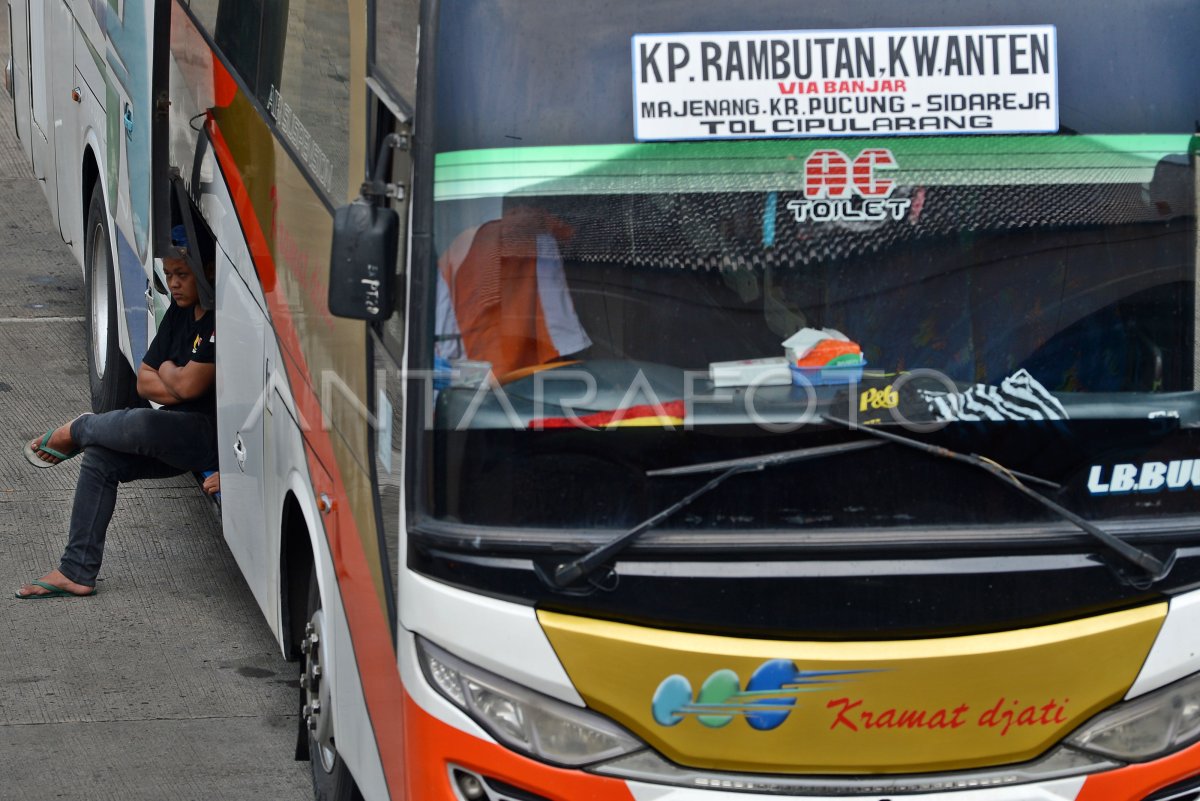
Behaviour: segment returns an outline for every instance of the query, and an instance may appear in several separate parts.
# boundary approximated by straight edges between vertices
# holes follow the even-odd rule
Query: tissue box
[[[860,381],[867,362],[863,359],[856,363],[846,364],[833,364],[816,367],[799,367],[793,364],[789,365],[792,377],[792,383],[801,386],[807,384],[818,386],[856,382]]]

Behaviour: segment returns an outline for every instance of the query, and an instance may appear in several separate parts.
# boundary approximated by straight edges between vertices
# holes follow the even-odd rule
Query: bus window
[[[419,6],[418,0],[398,0],[398,2],[377,2],[373,4],[372,12],[374,19],[371,30],[373,36],[372,75],[382,80],[411,107],[415,102],[416,80],[417,25]]]
[[[265,108],[304,169],[325,194],[335,202],[345,199],[348,183],[349,96],[350,52],[349,19],[347,8],[330,0],[254,0],[250,2],[199,0],[189,6],[203,27],[210,31],[218,50]]]
[[[217,11],[220,0],[192,0],[185,4],[189,10],[196,18],[199,22],[202,28],[209,31],[214,31],[216,27]],[[246,9],[250,6],[247,3]]]
[[[693,105],[637,103],[630,37],[673,30],[674,5],[579,9],[496,0],[446,0],[438,41],[433,234],[435,258],[424,265],[429,304],[438,307],[425,351],[446,362],[452,379],[436,398],[431,517],[500,527],[631,526],[669,504],[672,490],[643,476],[659,466],[743,457],[750,450],[800,448],[827,434],[807,415],[859,413],[866,422],[934,418],[967,450],[1014,448],[1010,460],[1041,471],[1046,432],[1028,426],[1015,436],[1006,423],[1057,420],[1071,443],[1056,450],[1058,475],[1085,505],[1079,471],[1101,461],[1091,450],[1115,446],[1117,430],[1140,432],[1151,415],[1185,422],[1200,413],[1197,403],[1194,119],[1197,82],[1176,77],[1165,50],[1150,48],[1102,87],[1084,77],[1092,58],[1075,43],[1114,41],[1063,5],[1022,3],[1021,20],[1057,30],[1058,129],[1033,133],[1024,128],[968,137],[940,127],[915,137],[882,127],[731,139],[716,123],[683,141],[638,141],[638,124],[692,116]],[[808,474],[798,466],[702,499],[679,527],[781,530],[801,519],[806,526],[845,528],[887,518],[902,500],[906,521],[934,525],[1028,521],[1037,512],[1005,505],[947,508],[922,486],[899,497],[882,490],[862,497],[855,464],[841,483],[825,464]],[[802,25],[811,30],[895,28],[895,44],[919,21],[937,18],[977,44],[989,17],[978,8],[927,1],[888,9],[886,21],[864,7],[814,3]],[[784,342],[802,330],[844,333],[862,359],[840,386],[830,378],[809,394],[791,373]],[[688,15],[690,30],[713,32],[697,52],[715,53],[724,31],[785,31],[797,23],[787,3],[762,3],[749,9],[716,3]],[[820,114],[838,88],[766,81],[782,109],[792,99],[799,118]],[[717,367],[745,362],[782,364],[782,382],[757,385],[714,384]],[[1174,41],[1179,4],[1158,3],[1139,34]],[[620,503],[581,504],[566,486],[619,487]],[[793,505],[768,501],[818,479],[822,496]],[[726,111],[697,100],[697,118],[738,118],[739,93]],[[891,395],[917,372],[936,374],[942,383]],[[503,392],[481,393],[471,374],[490,368]],[[1006,391],[1045,399],[1046,407],[1006,405]],[[570,67],[590,65],[584,93]],[[510,21],[521,37],[497,33],[499,18]],[[940,108],[948,102],[934,93],[916,99]],[[708,88],[725,86],[710,63]],[[529,64],[530,52],[558,67]],[[495,458],[507,446],[522,459]],[[1116,515],[1113,503],[1088,512]]]
[[[349,16],[346,5],[328,0],[293,0],[288,11],[286,41],[279,80],[260,83],[256,93],[275,119],[285,139],[296,153],[300,162],[324,193],[338,203],[346,198],[348,182],[350,88],[350,49]]]
[[[198,0],[189,4],[189,9],[196,17],[202,28],[210,32],[218,48],[233,69],[254,92],[260,95],[278,83],[285,41],[283,27],[288,15],[288,0],[252,0],[248,2],[221,2],[217,0]]]

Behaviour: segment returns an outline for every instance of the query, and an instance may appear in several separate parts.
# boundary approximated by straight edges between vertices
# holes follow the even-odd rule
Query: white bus
[[[1200,407],[1196,211],[1200,81],[1188,58],[1200,36],[1200,7],[1190,0],[960,2],[647,2],[238,0],[10,0],[12,59],[8,72],[19,136],[88,285],[93,406],[120,406],[165,300],[154,281],[176,223],[213,242],[217,255],[218,394],[224,534],[286,656],[301,662],[297,757],[309,759],[319,799],[722,801],[755,797],[965,801],[1162,801],[1200,798]]]

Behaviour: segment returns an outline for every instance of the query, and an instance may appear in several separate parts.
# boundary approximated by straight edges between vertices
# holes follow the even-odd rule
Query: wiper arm
[[[718,475],[684,497],[604,544],[575,559],[557,565],[551,575],[538,570],[539,575],[553,587],[564,588],[589,575],[597,568],[630,546],[641,535],[717,487],[727,479],[741,473],[754,472],[784,464],[877,447],[884,443],[867,440],[842,443],[774,453],[757,456],[649,471],[645,475],[653,477],[686,475],[720,471]]]
[[[871,426],[857,425],[849,421],[823,414],[826,422],[935,455],[975,466],[1002,481],[1092,536],[1121,557],[1143,569],[1147,575],[1137,581],[1118,572],[1118,578],[1138,588],[1143,589],[1165,578],[1173,567],[1178,554],[1174,550],[1164,562],[1151,554],[1102,529],[1028,486],[1025,482],[1040,484],[1056,490],[1062,486],[1045,479],[1012,470],[990,459],[974,454],[965,454]]]

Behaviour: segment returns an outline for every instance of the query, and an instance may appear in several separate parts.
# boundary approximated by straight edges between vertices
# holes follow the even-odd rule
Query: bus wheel
[[[308,593],[308,620],[301,646],[304,662],[304,670],[300,680],[301,715],[307,732],[314,797],[319,801],[359,801],[361,798],[348,769],[335,748],[330,687],[326,677],[327,639],[319,588],[314,570],[310,575]]]
[[[87,303],[89,315],[88,338],[88,361],[92,411],[99,412],[125,407],[134,397],[134,377],[120,350],[116,293],[107,217],[101,184],[97,182],[93,190],[88,209],[84,249]]]

